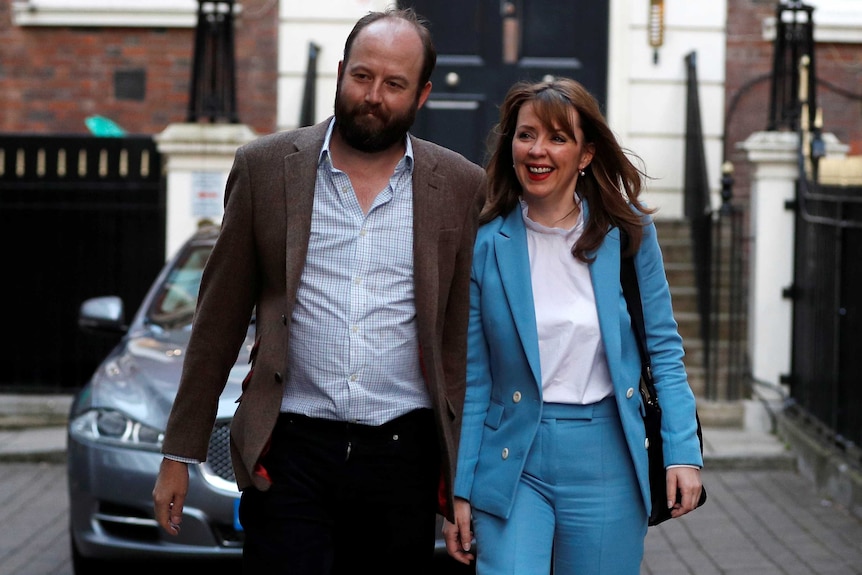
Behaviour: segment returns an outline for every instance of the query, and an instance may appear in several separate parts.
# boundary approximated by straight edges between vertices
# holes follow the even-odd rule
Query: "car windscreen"
[[[197,301],[203,271],[206,261],[212,250],[212,245],[196,245],[185,251],[177,260],[158,289],[148,314],[148,321],[166,328],[173,329],[191,324]]]

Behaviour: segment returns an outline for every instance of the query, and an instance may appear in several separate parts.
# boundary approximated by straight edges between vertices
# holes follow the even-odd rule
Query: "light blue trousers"
[[[585,405],[545,404],[543,416],[517,489],[511,515],[507,520],[473,509],[474,530],[478,547],[477,575],[548,575],[553,559],[555,575],[639,575],[648,522],[614,398],[610,397],[596,404]]]

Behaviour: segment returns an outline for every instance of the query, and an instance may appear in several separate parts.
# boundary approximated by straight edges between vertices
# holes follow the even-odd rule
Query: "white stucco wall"
[[[658,49],[658,62],[653,61],[654,54],[647,36],[648,2],[641,0],[611,0],[609,81],[607,116],[620,141],[643,159],[646,172],[654,178],[648,184],[645,199],[650,205],[660,207],[657,217],[676,218],[683,215],[683,197],[687,86],[686,55],[696,53],[702,127],[709,185],[717,205],[720,186],[724,109],[726,1],[665,0],[664,44]]]

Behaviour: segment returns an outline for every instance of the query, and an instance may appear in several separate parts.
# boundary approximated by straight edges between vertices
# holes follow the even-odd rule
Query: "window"
[[[854,43],[862,43],[862,7],[859,0],[805,0],[804,4],[813,7],[814,35],[816,42]],[[770,17],[764,23],[764,38],[772,41],[775,36],[775,17]]]
[[[14,25],[23,26],[148,27],[177,27],[192,28],[197,25],[198,0],[151,0],[131,2],[124,0],[13,0],[12,4]]]

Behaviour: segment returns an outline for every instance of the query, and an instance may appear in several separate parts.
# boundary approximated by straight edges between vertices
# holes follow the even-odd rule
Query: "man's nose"
[[[376,82],[373,82],[366,91],[365,100],[370,103],[379,103],[382,98],[382,85]]]

